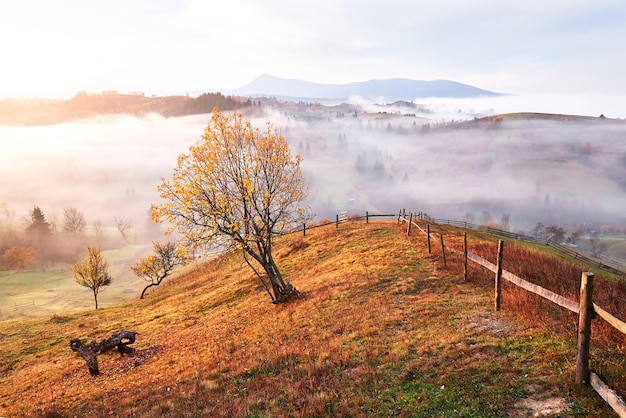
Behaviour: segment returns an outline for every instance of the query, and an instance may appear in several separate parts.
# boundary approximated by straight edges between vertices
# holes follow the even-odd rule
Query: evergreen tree
[[[42,250],[47,240],[52,234],[51,224],[46,221],[44,213],[38,206],[34,206],[30,218],[30,222],[26,228],[26,232],[32,243],[38,251]]]

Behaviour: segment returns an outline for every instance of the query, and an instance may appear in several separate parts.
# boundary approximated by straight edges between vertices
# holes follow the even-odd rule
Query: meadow
[[[0,321],[4,321],[18,318],[58,315],[94,309],[95,304],[91,290],[77,284],[74,279],[71,264],[58,262],[48,266],[38,265],[34,270],[0,270]],[[130,268],[138,259],[151,251],[151,245],[129,245],[121,248],[103,251],[103,257],[109,265],[109,270],[113,279],[111,285],[104,288],[98,297],[100,306],[111,306],[137,298],[146,283],[135,275]]]
[[[500,312],[494,312],[489,274],[475,269],[465,282],[453,258],[444,267],[439,253],[427,253],[423,236],[406,234],[406,228],[392,221],[330,225],[283,237],[276,241],[275,256],[284,274],[305,296],[284,305],[273,305],[238,254],[226,254],[214,260],[196,264],[165,283],[146,298],[90,311],[42,318],[0,322],[0,416],[242,416],[259,417],[290,416],[478,416],[485,417],[524,416],[528,415],[593,417],[610,416],[611,410],[590,387],[574,385],[576,342],[571,327],[554,327],[554,320],[537,321],[537,316],[521,314],[508,294]],[[68,348],[69,339],[100,340],[124,329],[138,332],[135,354],[126,358],[110,352],[99,356],[101,376],[90,377],[85,362]],[[620,375],[624,356],[602,357],[607,360],[601,365],[605,373]],[[492,243],[488,237],[471,236],[475,250],[491,251]],[[536,270],[544,264],[541,258],[533,258]],[[541,252],[534,250],[533,257],[542,257]]]

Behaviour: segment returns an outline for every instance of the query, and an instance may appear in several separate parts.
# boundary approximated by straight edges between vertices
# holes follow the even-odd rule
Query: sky
[[[626,117],[626,105],[621,103],[626,91],[626,3],[622,0],[531,0],[508,2],[497,0],[296,0],[234,0],[222,1],[192,0],[19,0],[0,0],[0,98],[21,97],[70,98],[79,91],[98,92],[103,90],[138,91],[155,94],[176,94],[215,89],[235,89],[246,85],[261,74],[332,84],[401,77],[419,80],[448,79],[522,97],[560,97],[564,107],[571,101],[584,100],[606,104],[617,117]]]

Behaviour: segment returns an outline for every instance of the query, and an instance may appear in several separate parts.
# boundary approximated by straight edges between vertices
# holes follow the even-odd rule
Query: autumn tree
[[[23,270],[36,264],[37,260],[36,252],[34,248],[30,247],[21,247],[15,246],[5,250],[2,257],[2,260],[6,268],[11,269],[18,269]]]
[[[168,221],[170,225],[168,232],[178,231],[184,239],[180,242],[186,251],[212,244],[242,251],[244,259],[253,270],[270,296],[273,303],[280,303],[300,293],[283,277],[273,257],[273,241],[275,236],[292,227],[304,211],[299,206],[306,194],[304,180],[300,165],[300,156],[293,157],[283,136],[277,133],[268,122],[265,131],[254,128],[250,121],[237,112],[229,116],[215,110],[200,140],[189,148],[189,152],[179,156],[171,181],[162,180],[158,190],[164,203],[152,207],[154,221]],[[263,268],[264,276],[255,266]]]
[[[132,266],[131,269],[134,273],[149,283],[143,290],[139,299],[143,299],[146,292],[150,287],[157,286],[173,271],[175,267],[184,263],[184,258],[179,255],[175,244],[171,242],[163,243],[153,243],[153,250],[154,254],[141,258],[136,265]]]
[[[100,248],[88,247],[88,256],[83,260],[73,265],[73,272],[75,280],[79,285],[86,287],[92,290],[95,302],[95,308],[98,309],[98,301],[97,296],[103,287],[110,285],[111,281],[111,277],[108,270],[108,264],[103,260]]]

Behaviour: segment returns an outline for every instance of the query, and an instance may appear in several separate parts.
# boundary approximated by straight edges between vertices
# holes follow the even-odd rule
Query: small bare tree
[[[143,299],[146,292],[150,287],[157,286],[173,271],[176,266],[184,264],[185,259],[179,255],[175,244],[171,242],[164,243],[166,244],[156,243],[153,244],[153,248],[154,254],[145,257],[139,260],[137,264],[131,267],[131,270],[140,277],[149,283],[143,290],[139,299]]]
[[[66,232],[71,233],[75,235],[83,232],[86,226],[86,222],[83,213],[72,207],[67,207],[69,208],[64,208],[64,217],[63,230]]]
[[[75,208],[69,207],[64,209],[64,214],[63,231],[67,233],[72,234],[75,248],[76,252],[78,252],[77,236],[85,230],[86,224],[85,218],[82,212],[80,212]]]
[[[129,244],[128,234],[130,230],[132,227],[132,223],[127,219],[120,217],[115,216],[114,220],[117,228],[126,243]]]
[[[77,283],[92,290],[95,301],[95,308],[98,309],[98,301],[97,297],[102,287],[108,286],[111,282],[111,277],[108,270],[108,264],[103,260],[100,248],[88,247],[88,255],[86,259],[77,263],[73,267],[73,271],[74,277]]]
[[[94,230],[95,235],[98,246],[102,246],[103,236],[104,232],[104,228],[102,223],[100,219],[96,219],[93,224]]]

